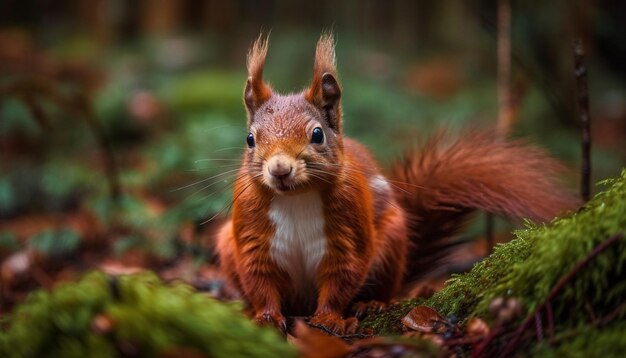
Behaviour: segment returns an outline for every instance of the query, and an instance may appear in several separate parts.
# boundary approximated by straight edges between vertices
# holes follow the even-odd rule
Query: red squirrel
[[[333,36],[324,33],[317,43],[312,83],[300,93],[284,95],[276,93],[262,78],[268,44],[267,38],[259,37],[249,51],[247,62],[249,76],[245,84],[244,103],[247,110],[247,146],[234,188],[231,219],[218,232],[217,247],[221,267],[226,276],[242,293],[254,312],[256,322],[286,329],[286,315],[311,316],[310,323],[342,335],[356,332],[358,318],[343,316],[355,302],[387,303],[399,294],[404,284],[425,270],[424,263],[442,254],[445,241],[460,229],[470,213],[479,209],[511,217],[523,217],[539,220],[550,220],[561,210],[574,208],[576,200],[560,189],[554,175],[559,164],[540,150],[517,141],[499,140],[488,134],[468,134],[445,146],[441,138],[437,138],[420,150],[408,151],[403,160],[397,162],[386,177],[364,145],[344,136],[340,86],[337,79]]]

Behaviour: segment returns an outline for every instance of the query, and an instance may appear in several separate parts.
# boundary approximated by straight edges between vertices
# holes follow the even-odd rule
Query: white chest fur
[[[270,207],[269,217],[275,226],[275,233],[271,242],[271,254],[273,258],[290,276],[297,290],[314,288],[314,279],[319,265],[326,251],[326,239],[324,235],[324,216],[321,198],[318,192],[310,192],[299,195],[275,197]]]

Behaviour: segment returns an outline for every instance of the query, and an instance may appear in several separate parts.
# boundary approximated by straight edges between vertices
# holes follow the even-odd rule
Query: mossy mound
[[[548,340],[535,346],[528,356],[535,357],[552,357],[557,358],[564,357],[577,358],[600,357],[623,357],[626,350],[626,323],[622,320],[602,329],[598,329],[591,325],[585,324],[565,330],[556,335],[554,339],[556,344],[551,345]]]
[[[529,223],[527,229],[515,232],[516,239],[506,244],[499,245],[491,256],[480,262],[467,274],[456,276],[447,283],[446,287],[426,302],[444,314],[454,314],[460,317],[479,316],[486,317],[489,304],[496,296],[510,296],[518,298],[528,313],[544,301],[558,280],[571,271],[576,264],[586,258],[590,251],[611,236],[620,233],[626,234],[626,169],[619,178],[603,181],[609,188],[595,196],[583,210],[566,217],[557,219],[547,226],[535,226]],[[626,267],[626,240],[622,239],[599,255],[566,286],[553,305],[557,317],[560,313],[569,320],[576,321],[588,319],[585,305],[591,305],[599,315],[604,310],[617,307],[626,297],[626,277],[623,272]]]
[[[0,334],[0,357],[105,357],[128,355],[149,357],[160,356],[178,356],[184,352],[206,357],[287,357],[295,355],[295,350],[290,346],[272,329],[257,327],[233,305],[224,304],[197,292],[186,284],[164,285],[153,273],[121,277],[114,280],[101,273],[87,274],[80,282],[66,284],[50,292],[39,291],[31,294],[24,304],[20,305],[8,319],[5,332]]]
[[[538,226],[528,223],[528,228],[515,232],[516,238],[510,242],[496,247],[494,253],[480,262],[468,273],[455,276],[446,283],[446,287],[425,301],[411,300],[394,306],[392,311],[381,317],[368,318],[361,325],[376,327],[379,334],[399,334],[400,325],[380,323],[387,317],[402,316],[418,303],[430,306],[445,316],[456,315],[462,322],[474,316],[489,320],[493,319],[487,309],[495,297],[515,297],[521,304],[526,316],[543,303],[557,282],[588,256],[591,251],[610,237],[619,233],[626,233],[626,170],[622,170],[621,177],[602,182],[608,189],[598,194],[581,210],[566,217],[556,219],[548,225]],[[600,336],[606,331],[607,337],[624,327],[623,322],[626,310],[618,310],[626,298],[626,238],[622,238],[594,258],[570,280],[551,302],[557,335],[567,334],[574,335],[582,326]],[[597,317],[606,317],[613,314],[613,319],[602,328],[591,322],[590,315]],[[541,353],[548,355],[549,349],[544,348]],[[586,340],[590,334],[580,333]],[[525,318],[520,316],[518,322]],[[588,349],[594,349],[592,344]]]

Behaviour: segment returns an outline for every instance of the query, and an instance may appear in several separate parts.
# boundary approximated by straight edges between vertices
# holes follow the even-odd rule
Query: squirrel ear
[[[247,59],[248,78],[246,82],[244,93],[244,100],[248,113],[248,119],[250,123],[253,115],[258,108],[260,106],[272,96],[272,91],[270,86],[263,81],[263,69],[268,47],[268,39],[261,34],[253,44],[249,51]]]
[[[341,94],[341,90],[338,82],[336,78],[336,73],[334,41],[332,34],[326,33],[321,36],[317,44],[316,51],[312,83],[305,93],[305,98],[311,103],[321,109],[325,116],[329,126],[335,131],[340,132],[342,125],[342,118],[340,102]]]

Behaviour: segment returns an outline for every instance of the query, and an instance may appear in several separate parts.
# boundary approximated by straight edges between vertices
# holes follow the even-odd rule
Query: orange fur
[[[270,86],[263,81],[263,74],[264,64],[268,48],[268,39],[261,34],[253,44],[250,49],[247,58],[248,78],[244,95],[244,99],[249,111],[252,111],[257,108],[270,98],[272,94],[272,91]]]
[[[319,98],[321,91],[321,79],[324,73],[329,73],[335,77],[337,74],[336,67],[335,48],[333,36],[329,33],[324,33],[320,38],[317,44],[316,49],[313,73],[313,78],[309,89],[305,93],[305,98],[310,102],[315,102],[320,100]]]
[[[385,178],[374,159],[362,145],[342,136],[341,92],[335,78],[334,47],[331,35],[323,35],[317,46],[313,80],[309,88],[300,93],[283,96],[265,89],[261,74],[268,42],[257,40],[251,49],[248,62],[252,93],[263,101],[246,102],[249,108],[248,129],[254,141],[244,153],[242,165],[234,189],[232,218],[219,232],[217,248],[225,274],[242,293],[254,311],[256,322],[274,324],[285,329],[285,315],[313,315],[310,322],[322,325],[338,333],[350,333],[356,329],[357,319],[342,317],[353,302],[373,300],[387,302],[399,293],[406,279],[418,276],[428,269],[426,262],[433,262],[444,253],[448,238],[458,231],[468,214],[478,209],[508,216],[548,220],[561,210],[573,208],[577,202],[560,190],[553,177],[561,166],[540,150],[515,141],[505,141],[486,134],[468,134],[445,147],[441,136],[420,150],[408,152],[404,161],[392,166],[392,181]],[[321,205],[321,217],[312,217],[310,222],[294,222],[290,212],[275,205],[290,196],[304,213],[317,202],[297,202],[311,192]],[[302,298],[300,279],[284,265],[302,265],[313,277],[313,303]],[[318,231],[298,232],[297,226],[323,222],[322,240],[309,235]],[[302,261],[283,262],[276,257],[277,252],[287,252]],[[311,267],[303,266],[317,254],[323,255]],[[271,169],[274,164],[285,171],[273,176]],[[314,140],[321,130],[324,141]],[[312,240],[320,245],[307,247]]]
[[[470,215],[477,209],[486,211],[512,218],[527,218],[541,222],[548,221],[561,211],[576,207],[579,203],[570,192],[565,191],[555,178],[564,171],[564,166],[537,147],[530,146],[519,140],[499,140],[494,133],[469,132],[454,140],[442,132],[418,149],[407,151],[405,158],[392,166],[391,175],[404,194],[401,198],[402,205],[410,216],[409,229],[413,246],[409,260],[409,279],[416,279],[428,273],[437,262],[448,254],[455,234],[462,228]]]

